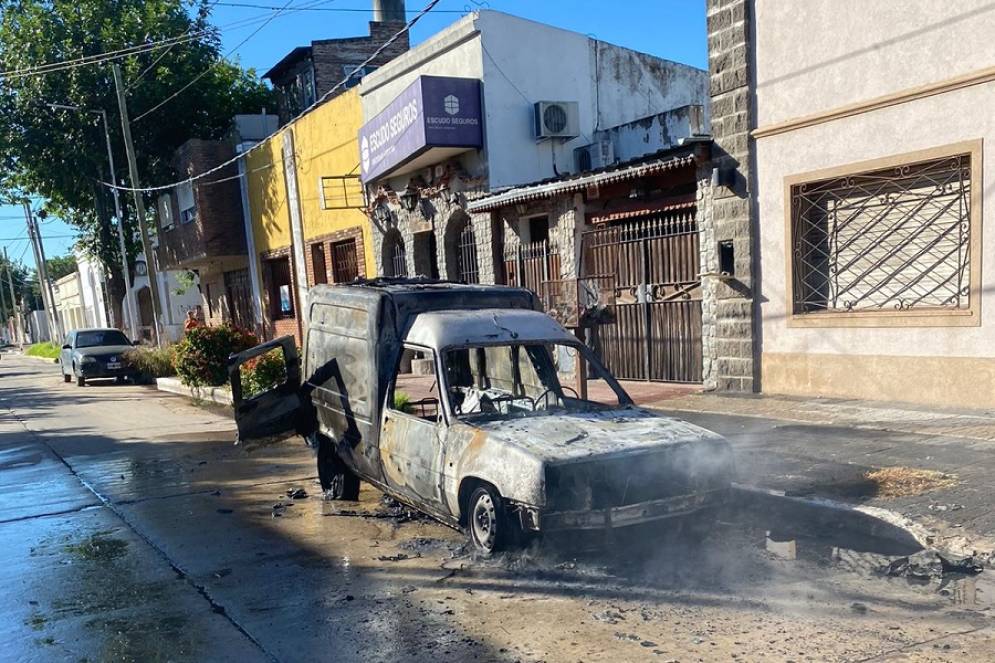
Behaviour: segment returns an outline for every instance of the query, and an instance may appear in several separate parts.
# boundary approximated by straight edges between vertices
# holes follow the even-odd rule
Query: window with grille
[[[383,267],[385,275],[389,277],[403,277],[407,276],[407,268],[405,247],[403,239],[400,233],[395,227],[388,231],[383,240]]]
[[[467,221],[459,235],[458,240],[457,267],[457,280],[463,283],[472,284],[479,283],[479,271],[476,240],[472,222]]]
[[[358,278],[359,274],[356,240],[354,238],[348,240],[332,243],[333,274],[335,283],[345,283],[350,282]]]
[[[790,184],[792,300],[794,314],[969,309],[971,286],[971,152],[931,160],[906,163],[819,180]]]

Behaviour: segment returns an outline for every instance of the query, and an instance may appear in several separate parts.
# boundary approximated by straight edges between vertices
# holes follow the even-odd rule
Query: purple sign
[[[363,181],[368,182],[377,178],[431,149],[437,147],[479,148],[483,146],[480,81],[476,79],[430,76],[421,76],[398,96],[382,111],[360,129],[359,135]]]

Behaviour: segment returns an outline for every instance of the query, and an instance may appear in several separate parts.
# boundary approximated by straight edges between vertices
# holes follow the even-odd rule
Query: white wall
[[[81,294],[85,313],[86,325],[96,327],[108,327],[109,323],[104,303],[104,277],[102,268],[98,262],[90,260],[83,252],[76,252],[77,267],[80,277]]]
[[[986,83],[776,135],[761,137],[756,141],[757,183],[762,281],[763,353],[821,353],[854,355],[995,357],[995,232],[983,231],[983,251],[971,259],[982,261],[981,327],[799,328],[787,327],[784,178],[791,175],[980,138],[984,140],[982,226],[995,218],[995,203],[991,191],[995,173],[995,83]],[[995,25],[995,3],[981,1],[938,3],[927,0],[870,3],[853,0],[807,0],[801,12],[795,3],[757,0],[757,83],[759,126],[837,107],[994,65],[995,46],[990,27]]]
[[[420,75],[480,78],[483,82],[485,148],[482,153],[470,152],[460,158],[463,165],[472,175],[487,175],[492,189],[554,177],[553,159],[560,174],[574,170],[573,149],[591,143],[595,128],[603,129],[691,103],[708,105],[707,72],[593,40],[585,35],[488,10],[469,15],[363,79],[361,91],[364,120],[370,120]],[[533,102],[542,101],[578,101],[581,136],[573,140],[537,143],[533,136]],[[390,182],[394,188],[404,187],[408,176]]]
[[[956,76],[995,65],[995,4],[989,0],[959,0],[950,3],[931,0],[806,0],[797,3],[778,0],[756,0],[757,120],[759,127]]]

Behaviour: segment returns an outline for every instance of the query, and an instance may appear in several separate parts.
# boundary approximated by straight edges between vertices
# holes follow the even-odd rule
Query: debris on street
[[[977,575],[984,571],[984,567],[976,557],[970,556],[959,559],[950,559],[934,551],[925,551],[912,555],[896,559],[882,569],[883,574],[892,577],[904,577],[912,579],[926,581],[936,578],[941,578],[949,574]]]
[[[956,476],[938,471],[904,467],[887,467],[869,471],[864,475],[865,479],[873,483],[875,487],[875,495],[885,497],[901,497],[918,495],[935,490],[952,486],[958,482]]]
[[[286,490],[286,494],[290,499],[295,500],[304,499],[308,497],[308,494],[304,488],[297,487]]]

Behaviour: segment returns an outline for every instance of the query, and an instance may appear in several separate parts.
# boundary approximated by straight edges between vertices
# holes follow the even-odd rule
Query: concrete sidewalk
[[[936,545],[953,550],[995,552],[995,414],[985,411],[928,410],[909,405],[860,401],[757,396],[724,396],[702,393],[689,393],[646,405],[719,432],[727,437],[736,451],[740,483],[804,498],[821,498],[884,509],[904,517],[931,532]],[[942,473],[937,487],[895,495],[872,474],[883,468],[908,468]]]

